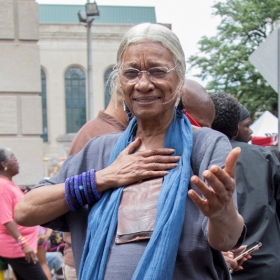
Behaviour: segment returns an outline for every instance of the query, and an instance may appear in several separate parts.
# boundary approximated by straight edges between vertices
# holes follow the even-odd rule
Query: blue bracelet
[[[76,209],[72,204],[70,196],[70,189],[69,182],[69,178],[67,178],[65,182],[65,198],[68,208],[72,211],[76,211]]]
[[[83,207],[85,205],[82,199],[79,187],[79,175],[75,175],[74,178],[74,188],[75,192],[78,202],[79,208]]]
[[[69,177],[69,181],[68,183],[70,187],[70,192],[72,197],[74,201],[73,207],[74,205],[75,209],[76,209],[80,208],[78,207],[79,203],[76,196],[75,192],[74,183],[74,176],[70,176],[72,177]]]
[[[80,185],[78,185],[81,197],[83,202],[83,206],[87,204],[88,204],[87,200],[85,196],[83,183],[82,180],[82,174],[81,174],[79,175],[78,176],[78,184]]]
[[[88,190],[86,182],[86,172],[84,172],[81,174],[82,178],[82,183],[84,192],[85,198],[88,204],[91,204],[92,203],[92,199],[91,201],[90,197],[88,193]]]
[[[101,194],[99,193],[98,192],[96,187],[95,178],[95,171],[93,168],[91,171],[90,169],[91,186],[93,193],[94,196],[96,201],[97,201],[101,198]]]
[[[90,171],[87,171],[86,182],[86,186],[90,199],[92,203],[96,200],[95,199],[91,186],[91,184]]]
[[[91,204],[97,201],[101,198],[101,194],[97,190],[95,180],[95,170],[93,169],[83,173],[79,175],[71,176],[65,180],[65,196],[66,202],[68,206],[71,211],[75,211],[80,208],[81,208],[87,204]],[[72,196],[73,200],[70,200]]]

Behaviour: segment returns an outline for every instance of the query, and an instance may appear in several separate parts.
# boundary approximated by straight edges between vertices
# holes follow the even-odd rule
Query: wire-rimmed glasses
[[[147,73],[151,81],[157,83],[157,82],[161,82],[166,78],[169,73],[175,69],[177,65],[174,66],[174,67],[170,69],[166,67],[153,67],[147,70],[139,70],[135,68],[126,68],[121,70],[121,74],[123,78],[122,83],[129,84],[133,84],[137,83],[142,73]]]

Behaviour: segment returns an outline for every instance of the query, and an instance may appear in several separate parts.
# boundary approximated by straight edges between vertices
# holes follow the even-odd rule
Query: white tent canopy
[[[278,118],[268,111],[265,111],[250,127],[253,131],[252,137],[253,136],[271,136],[277,134],[278,134]]]
[[[278,139],[278,118],[268,111],[265,111],[250,127],[253,131],[251,143],[254,144],[262,146],[266,146],[277,145]]]

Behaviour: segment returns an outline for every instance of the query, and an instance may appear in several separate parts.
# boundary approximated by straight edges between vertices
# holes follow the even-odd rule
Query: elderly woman
[[[36,255],[37,249],[37,245],[38,227],[22,227],[15,223],[14,218],[14,208],[20,199],[25,195],[22,189],[14,183],[12,181],[13,177],[19,173],[19,165],[17,160],[12,151],[7,148],[0,148],[0,203],[1,207],[0,216],[0,256],[6,263],[10,264],[17,279],[18,280],[24,280],[37,279],[48,280],[42,269]]]
[[[121,134],[109,134],[93,138],[80,153],[69,158],[65,161],[59,173],[48,181],[43,181],[39,185],[45,185],[29,192],[16,208],[15,215],[18,222],[27,225],[42,224],[65,231],[71,231],[75,263],[80,279],[230,279],[230,275],[220,250],[226,251],[241,243],[244,225],[243,220],[236,210],[235,185],[233,178],[233,171],[239,150],[234,150],[227,156],[231,149],[228,140],[220,134],[207,128],[192,131],[190,123],[182,113],[174,108],[184,81],[185,71],[185,57],[178,38],[172,31],[161,25],[145,23],[133,27],[125,34],[117,54],[117,64],[112,78],[113,90],[122,89],[124,103],[134,116],[125,132]]]

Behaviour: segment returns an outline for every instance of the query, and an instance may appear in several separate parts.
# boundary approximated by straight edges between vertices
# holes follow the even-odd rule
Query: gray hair
[[[184,52],[177,36],[168,28],[162,25],[158,24],[147,23],[143,23],[135,26],[128,30],[125,34],[120,44],[117,55],[117,63],[114,70],[111,74],[111,90],[112,94],[115,94],[120,85],[119,74],[119,70],[121,66],[121,60],[125,52],[129,45],[134,44],[146,42],[153,42],[162,44],[173,56],[175,65],[178,65],[175,69],[179,77],[179,82],[176,89],[175,94],[179,95],[179,93],[184,83],[186,68]]]
[[[1,164],[3,162],[7,161],[10,157],[12,154],[12,152],[10,148],[1,148],[0,146],[0,170],[4,169],[3,168]]]

